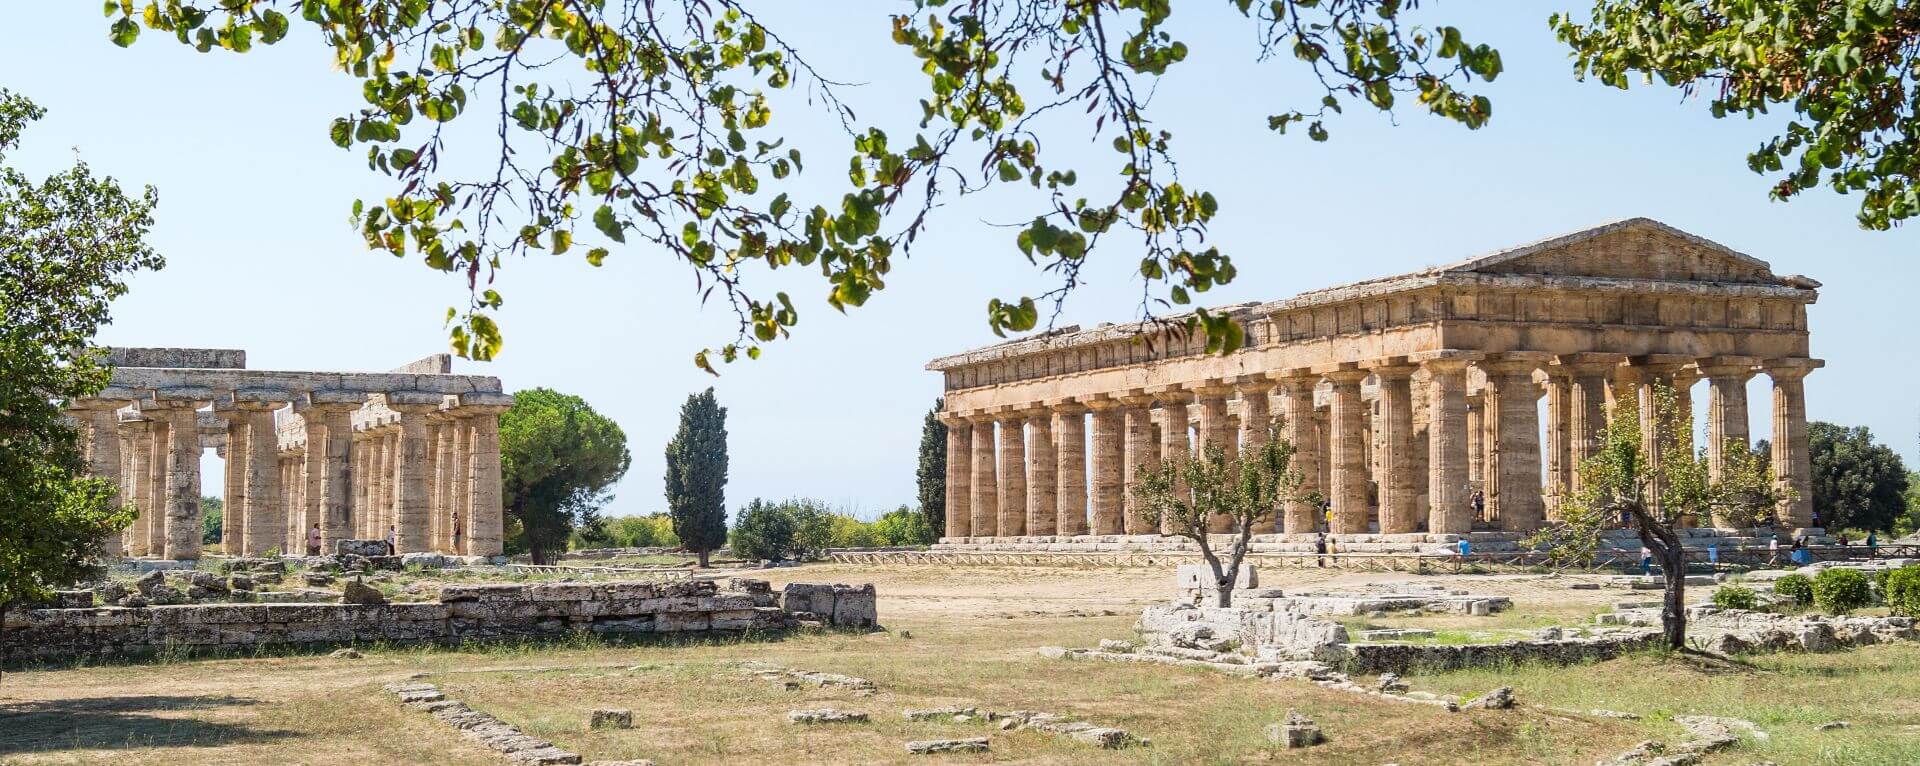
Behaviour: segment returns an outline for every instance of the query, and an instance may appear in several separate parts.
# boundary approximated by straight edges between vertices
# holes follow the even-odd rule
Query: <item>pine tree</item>
[[[937,418],[944,405],[944,398],[937,398],[932,408],[925,417],[917,467],[918,497],[920,511],[937,537],[945,534],[947,453],[946,446],[948,427]]]
[[[708,567],[710,553],[724,545],[727,538],[724,498],[728,464],[725,423],[726,410],[718,405],[713,390],[709,388],[701,394],[690,395],[682,408],[679,429],[666,448],[666,497],[675,532],[684,546],[697,553],[700,567]]]

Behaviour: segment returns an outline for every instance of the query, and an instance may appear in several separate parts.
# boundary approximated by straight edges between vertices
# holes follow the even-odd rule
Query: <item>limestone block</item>
[[[852,629],[869,629],[877,626],[877,598],[874,586],[870,584],[861,586],[833,585],[834,605],[829,622],[836,627]]]
[[[961,753],[974,753],[989,752],[989,740],[985,737],[974,737],[972,738],[909,741],[905,744],[908,754]]]
[[[590,712],[587,726],[588,730],[599,729],[627,729],[632,727],[633,719],[632,709],[595,709]]]

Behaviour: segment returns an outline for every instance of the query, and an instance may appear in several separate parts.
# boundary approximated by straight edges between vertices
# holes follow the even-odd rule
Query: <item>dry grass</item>
[[[1132,612],[1165,592],[1166,572],[1015,568],[809,567],[764,572],[772,578],[878,583],[888,634],[800,636],[774,642],[619,646],[578,643],[467,649],[375,648],[357,662],[313,656],[94,666],[9,674],[0,689],[0,764],[126,763],[457,764],[505,762],[474,748],[424,714],[403,711],[379,686],[421,672],[458,697],[589,758],[652,758],[662,763],[1081,763],[1582,764],[1673,732],[1670,715],[1692,712],[1745,716],[1778,733],[1773,741],[1715,761],[1742,764],[1765,756],[1786,763],[1920,763],[1920,736],[1901,728],[1920,708],[1920,647],[1879,647],[1846,655],[1781,656],[1738,668],[1702,667],[1650,655],[1581,668],[1450,673],[1413,679],[1417,688],[1473,695],[1499,684],[1514,684],[1524,707],[1516,711],[1456,714],[1320,689],[1302,682],[1255,680],[1160,666],[1041,659],[1032,649],[1047,644],[1084,646],[1131,633]],[[983,723],[907,722],[900,709],[954,704],[1063,713],[1153,739],[1152,747],[1114,752],[1035,732],[1000,732]],[[1483,578],[1457,581],[1518,596],[1507,617],[1462,625],[1518,627],[1585,615],[1616,594],[1569,591],[1541,581]],[[786,690],[776,683],[742,677],[736,663],[751,659],[869,678],[881,689],[869,698],[831,689]],[[1305,751],[1274,750],[1261,730],[1295,707],[1322,723],[1331,741]],[[991,735],[992,754],[909,758],[901,745],[907,739]],[[802,727],[785,722],[786,710],[820,705],[869,712],[869,724]],[[1298,588],[1393,576],[1275,571],[1264,584]],[[587,733],[583,721],[596,706],[633,708],[634,730]],[[1647,721],[1622,721],[1526,707],[1531,704],[1640,711]],[[1853,729],[1818,734],[1812,726],[1840,717],[1854,722]]]

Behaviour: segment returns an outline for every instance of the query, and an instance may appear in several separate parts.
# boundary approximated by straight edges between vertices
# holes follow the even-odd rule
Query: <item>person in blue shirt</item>
[[[1457,547],[1459,553],[1463,558],[1471,554],[1471,544],[1469,539],[1463,537],[1457,542]]]
[[[1869,551],[1869,559],[1877,557],[1877,531],[1870,530],[1866,540],[1866,545]]]
[[[1717,568],[1718,560],[1718,544],[1717,543],[1712,543],[1708,546],[1709,562],[1715,568]]]

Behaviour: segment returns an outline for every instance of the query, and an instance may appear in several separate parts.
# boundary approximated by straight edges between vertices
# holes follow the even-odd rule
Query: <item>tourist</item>
[[[1317,565],[1323,569],[1326,565],[1326,560],[1325,556],[1328,551],[1328,540],[1325,532],[1319,532],[1316,534],[1315,549],[1317,556]]]
[[[1640,548],[1642,575],[1646,576],[1650,575],[1652,560],[1652,554],[1649,548],[1644,545]]]
[[[452,549],[454,553],[459,553],[461,549],[462,528],[461,527],[459,514],[456,512],[451,515],[452,537]]]
[[[1866,539],[1866,545],[1869,552],[1869,559],[1877,558],[1877,530],[1870,530]]]
[[[320,552],[322,535],[318,524],[317,523],[312,526],[307,535],[306,544],[307,552],[309,556],[319,556]]]
[[[1717,569],[1718,561],[1718,546],[1717,541],[1709,544],[1708,548],[1709,560],[1711,568]]]
[[[1463,537],[1457,542],[1457,549],[1459,554],[1463,559],[1469,556],[1471,552],[1471,544],[1469,538]]]
[[[1471,500],[1474,518],[1483,520],[1485,508],[1485,496],[1483,492],[1479,490],[1475,490]]]
[[[390,526],[385,538],[385,544],[388,555],[394,555],[397,550],[396,544],[397,540],[397,535],[395,527]]]
[[[1779,552],[1779,542],[1777,536],[1769,540],[1769,565],[1777,565],[1779,560],[1778,554]]]

